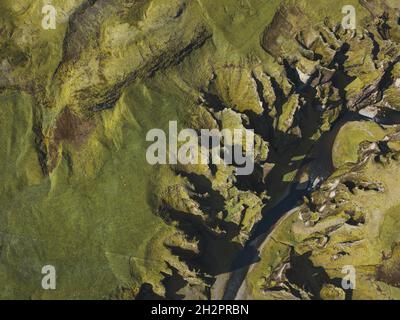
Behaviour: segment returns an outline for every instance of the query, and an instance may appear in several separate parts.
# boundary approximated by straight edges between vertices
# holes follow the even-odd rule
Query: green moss
[[[277,127],[281,132],[286,132],[290,129],[292,125],[294,120],[294,116],[296,112],[299,108],[299,96],[297,95],[291,95],[289,99],[282,107],[282,114],[279,118],[278,124]]]
[[[385,131],[378,125],[372,122],[348,122],[340,130],[335,140],[332,152],[332,158],[334,166],[337,168],[347,163],[355,163],[358,158],[358,152],[360,143],[364,141],[374,142],[382,139],[385,135]]]
[[[176,86],[165,87],[165,78],[130,86],[113,110],[105,111],[96,118],[96,129],[80,148],[64,145],[63,150],[71,155],[70,163],[62,156],[59,165],[47,179],[42,175],[34,145],[32,109],[37,107],[28,95],[15,92],[7,92],[1,95],[0,104],[2,150],[1,159],[2,171],[1,218],[2,256],[0,266],[0,277],[3,284],[1,298],[106,298],[120,286],[137,290],[142,283],[150,283],[158,294],[162,294],[165,288],[160,284],[163,277],[160,271],[169,272],[165,260],[173,265],[178,263],[162,242],[175,231],[156,215],[157,205],[155,190],[161,185],[162,177],[167,172],[159,172],[159,168],[150,166],[145,159],[147,144],[144,137],[150,128],[160,127],[167,130],[169,119],[187,119],[185,99],[176,96]],[[41,286],[41,267],[47,264],[55,265],[58,273],[57,291],[42,291]],[[155,113],[163,115],[157,118],[151,117]],[[184,126],[184,120],[179,120],[180,127]]]
[[[277,169],[267,178],[269,191],[279,199],[294,179],[306,152],[323,131],[328,131],[342,109],[338,90],[326,87],[323,105],[333,101],[336,107],[323,113],[311,112],[306,100],[296,89],[281,64],[284,58],[307,76],[315,71],[319,58],[298,44],[301,37],[318,37],[311,46],[327,66],[339,47],[338,38],[330,31],[342,18],[341,5],[356,5],[359,31],[363,29],[369,12],[356,0],[343,0],[336,2],[233,0],[163,1],[98,1],[85,8],[85,0],[52,1],[59,11],[56,30],[42,30],[41,2],[2,0],[0,4],[0,122],[0,181],[0,298],[74,299],[85,298],[134,297],[142,284],[148,283],[159,296],[166,291],[162,281],[173,267],[188,282],[204,289],[206,284],[196,270],[191,270],[181,257],[172,254],[166,243],[198,254],[197,238],[189,239],[177,222],[159,207],[165,205],[200,220],[213,236],[206,239],[207,247],[228,247],[222,260],[217,249],[204,258],[207,270],[228,270],[238,246],[246,241],[256,221],[260,219],[266,197],[262,190],[259,195],[251,188],[261,186],[261,167],[269,154],[269,144],[263,137],[278,135],[278,144],[290,134],[299,143],[279,159]],[[310,259],[316,266],[334,265],[327,272],[332,279],[340,269],[342,262],[384,267],[391,272],[392,265],[381,262],[381,252],[391,253],[392,243],[396,240],[397,188],[390,176],[398,176],[398,170],[389,163],[380,177],[382,167],[368,166],[366,174],[392,190],[383,196],[358,189],[342,199],[353,202],[344,210],[310,213],[310,227],[301,226],[297,209],[280,221],[261,250],[261,262],[253,267],[246,280],[253,298],[267,298],[261,291],[277,284],[269,276],[290,259],[290,254],[312,252]],[[179,128],[241,128],[256,125],[256,173],[245,183],[234,177],[232,166],[150,166],[146,160],[146,133],[154,127],[167,131],[170,120],[177,120]],[[337,167],[336,176],[346,173],[358,159],[358,146],[363,140],[376,141],[384,136],[385,130],[371,124],[353,123],[341,130],[335,142],[333,160]],[[347,98],[353,98],[381,76],[370,56],[371,42],[346,37],[352,48],[344,65],[348,74],[358,76],[346,89]],[[372,282],[388,295],[397,296],[398,292],[387,280],[368,282],[367,276],[373,275],[372,267],[363,273],[362,292],[356,290],[355,297],[374,296],[366,287]],[[50,263],[57,268],[57,291],[41,290],[41,267]],[[294,27],[272,30],[273,40],[265,44],[264,34],[281,4],[282,14]],[[357,243],[361,233],[344,225],[350,218],[362,220],[362,204],[368,218],[366,242]],[[343,242],[357,242],[343,260],[331,262]],[[64,110],[70,110],[87,130],[80,131],[73,122],[61,122]],[[342,293],[327,284],[320,295],[327,298],[342,297]],[[397,104],[397,91],[392,87],[386,90],[386,103]],[[223,111],[204,97],[204,92],[213,94],[222,102]],[[296,125],[305,118],[311,122],[322,120],[319,129]],[[218,212],[209,209],[210,194],[221,202]],[[268,297],[295,297],[288,293],[275,293]],[[317,201],[322,202],[328,198],[322,192]],[[396,65],[391,74],[396,78],[399,72]],[[324,234],[330,232],[330,242],[326,244]],[[55,138],[57,130],[62,130],[61,137]],[[199,188],[193,176],[203,183]],[[228,225],[226,237],[222,225]],[[316,29],[307,32],[311,24]],[[77,11],[77,20],[71,17]]]
[[[320,293],[321,298],[324,300],[345,300],[345,293],[343,289],[341,288],[336,287],[332,285],[325,285],[322,289]]]

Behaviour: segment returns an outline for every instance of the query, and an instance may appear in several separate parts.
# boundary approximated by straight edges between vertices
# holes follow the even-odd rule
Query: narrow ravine
[[[232,271],[226,284],[223,296],[223,299],[228,300],[239,299],[243,298],[243,288],[246,276],[252,266],[260,261],[260,256],[261,248],[276,225],[280,220],[285,218],[289,213],[300,205],[303,197],[309,194],[315,189],[311,187],[316,177],[323,180],[333,173],[334,168],[332,162],[332,149],[335,138],[342,126],[349,122],[356,121],[373,121],[379,124],[386,125],[400,124],[400,112],[392,111],[373,119],[369,119],[353,112],[347,112],[338,119],[333,125],[331,130],[323,134],[315,144],[311,151],[303,161],[298,172],[302,172],[302,167],[308,166],[307,170],[311,177],[308,188],[299,188],[296,178],[288,188],[287,195],[274,207],[264,212],[263,217],[256,226],[251,238],[235,260],[232,266]]]

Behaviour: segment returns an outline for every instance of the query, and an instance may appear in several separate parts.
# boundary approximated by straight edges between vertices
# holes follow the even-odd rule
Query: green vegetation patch
[[[385,135],[385,130],[383,129],[377,124],[373,122],[359,121],[353,121],[345,124],[340,130],[335,140],[332,151],[332,160],[335,167],[338,168],[347,163],[355,163],[358,159],[358,152],[360,143],[364,141],[368,141],[372,142],[381,140]]]

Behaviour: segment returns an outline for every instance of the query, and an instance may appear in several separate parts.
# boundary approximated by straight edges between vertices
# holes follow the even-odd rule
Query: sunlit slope
[[[5,298],[79,298],[135,297],[143,283],[149,283],[157,294],[163,295],[165,289],[161,282],[174,266],[185,278],[196,277],[179,259],[171,254],[165,243],[176,243],[182,236],[173,224],[167,224],[158,216],[159,194],[170,183],[184,183],[169,169],[149,166],[145,158],[146,147],[145,134],[149,129],[159,127],[167,130],[169,120],[178,120],[180,127],[189,126],[198,100],[199,89],[207,86],[214,70],[223,69],[227,63],[244,64],[255,49],[262,54],[259,38],[264,26],[271,18],[278,2],[248,1],[227,1],[219,3],[204,1],[173,1],[167,5],[161,1],[123,3],[74,1],[57,1],[51,2],[58,10],[57,30],[41,29],[41,3],[2,1],[1,8],[2,39],[0,55],[3,72],[1,76],[1,192],[0,216],[1,222],[0,297]],[[57,291],[45,291],[41,288],[42,266],[50,264],[57,268]],[[231,79],[238,90],[246,90],[246,82],[240,83],[240,73]],[[258,108],[257,102],[250,99],[251,107]],[[240,104],[240,96],[231,99]],[[177,13],[183,17],[172,20]]]
[[[31,131],[32,119],[31,113],[34,106],[27,95],[14,92],[5,92],[2,96],[2,122],[7,123],[1,133],[2,153],[1,229],[2,243],[1,276],[3,287],[2,298],[105,298],[114,293],[119,286],[137,288],[143,282],[153,283],[156,288],[163,277],[160,272],[166,269],[164,259],[168,260],[169,254],[162,242],[164,236],[172,231],[155,213],[155,202],[152,198],[154,187],[158,180],[158,170],[148,165],[145,159],[145,133],[147,128],[138,124],[132,113],[135,107],[143,104],[127,103],[128,95],[123,97],[113,110],[104,113],[98,124],[101,129],[78,149],[64,145],[64,156],[55,170],[48,177],[44,177],[35,153]],[[57,270],[57,290],[49,293],[41,289],[41,269],[46,264],[54,265]],[[173,117],[169,110],[157,104],[153,105],[148,102],[147,107],[141,111],[143,117],[149,119],[155,110],[161,114]],[[110,125],[116,126],[115,120],[119,121],[117,132],[112,132],[113,141],[105,136]],[[142,86],[135,97],[144,101]],[[65,152],[70,147],[70,153]]]

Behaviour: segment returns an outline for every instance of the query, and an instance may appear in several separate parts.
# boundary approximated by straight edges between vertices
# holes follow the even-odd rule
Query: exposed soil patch
[[[91,131],[94,127],[94,122],[88,119],[83,119],[71,111],[67,107],[61,114],[57,120],[55,128],[54,133],[53,139],[56,144],[60,143],[61,141],[65,141],[70,143],[78,148],[83,142],[85,142]]]
[[[60,115],[57,120],[53,132],[51,141],[49,147],[49,170],[52,171],[56,167],[58,156],[58,148],[61,142],[65,142],[71,145],[76,148],[79,148],[88,138],[91,132],[95,126],[94,121],[90,119],[84,119],[74,113],[69,109],[65,108]]]
[[[392,252],[390,256],[385,258],[382,264],[378,267],[377,274],[377,280],[387,283],[400,289],[400,245],[396,244],[394,247]]]

